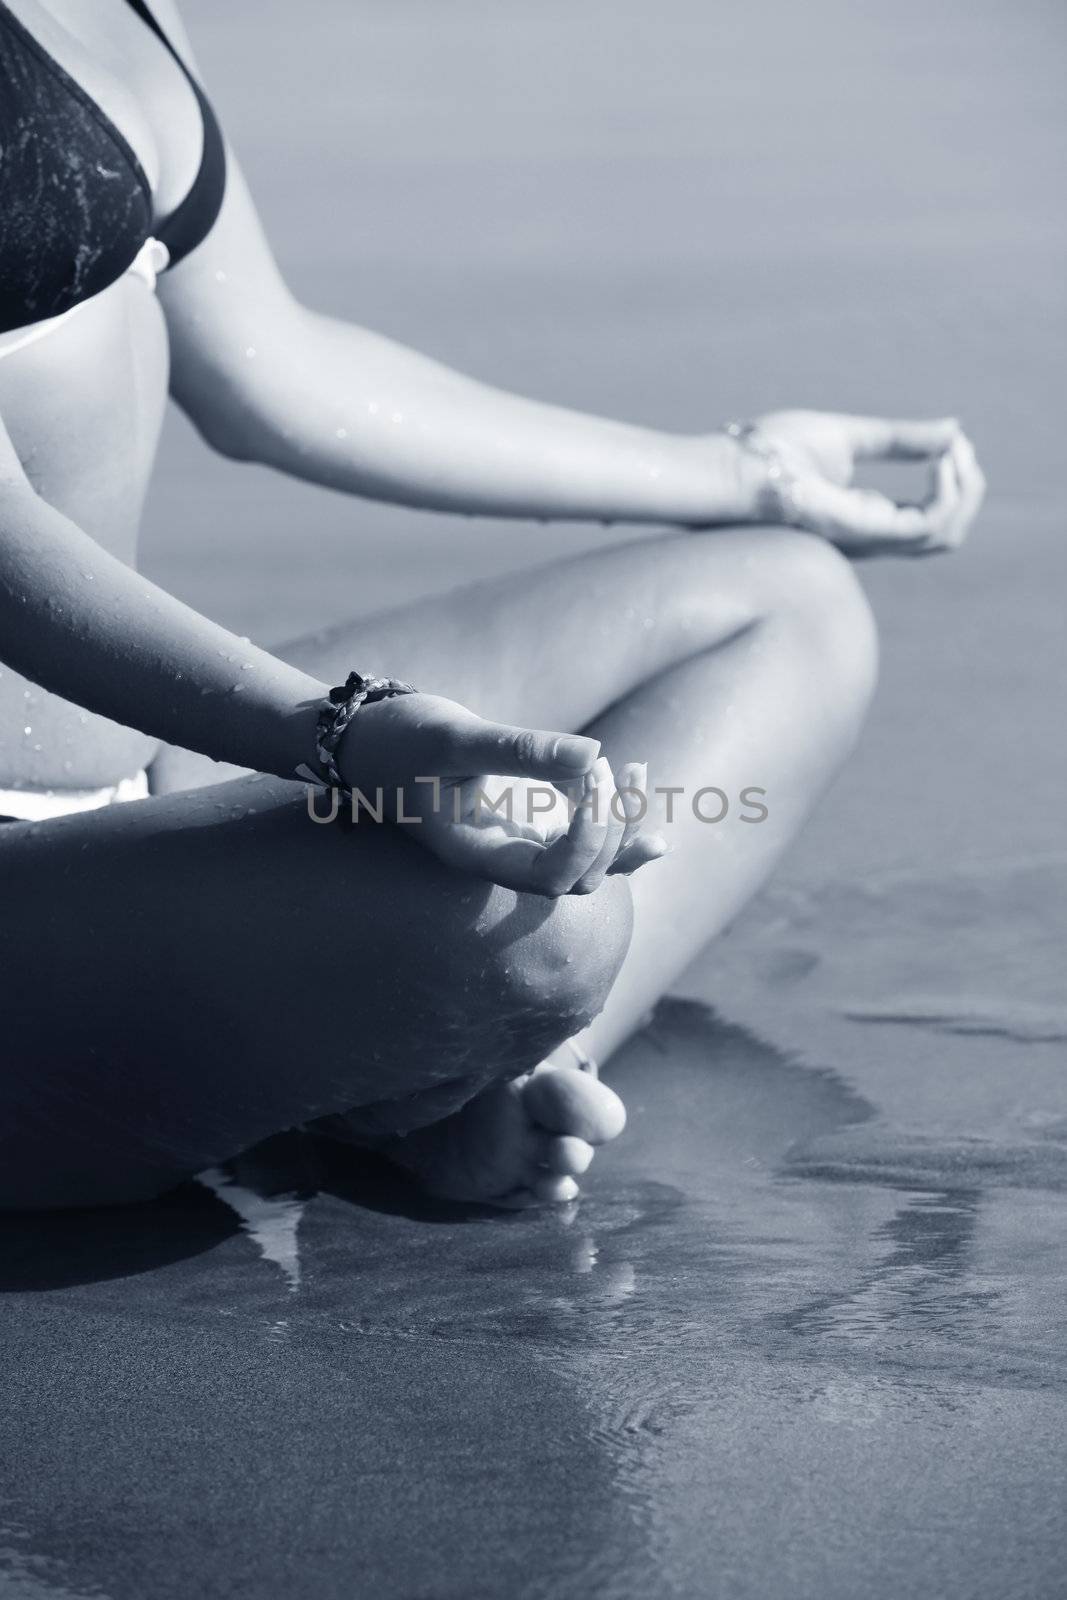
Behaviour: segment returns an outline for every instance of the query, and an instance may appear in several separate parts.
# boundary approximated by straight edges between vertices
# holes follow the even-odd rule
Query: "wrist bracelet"
[[[319,712],[316,730],[316,755],[320,769],[317,773],[306,762],[298,766],[294,775],[318,786],[338,788],[346,797],[352,793],[336,766],[336,753],[342,737],[362,705],[404,694],[417,693],[413,686],[400,680],[361,674],[353,669],[343,685],[332,687]]]
[[[785,464],[778,448],[761,434],[756,424],[734,422],[726,425],[724,432],[736,441],[741,448],[762,461],[765,469],[765,481],[759,492],[757,502],[757,517],[801,527],[805,525],[799,502],[797,477]]]

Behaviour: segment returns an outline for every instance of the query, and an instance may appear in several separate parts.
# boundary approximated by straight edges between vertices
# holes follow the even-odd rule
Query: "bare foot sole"
[[[577,1178],[590,1166],[596,1147],[617,1137],[625,1125],[626,1111],[617,1094],[595,1078],[572,1067],[544,1063],[520,1078],[492,1085],[445,1119],[390,1142],[381,1153],[416,1176],[428,1193],[447,1199],[485,1203],[516,1209],[538,1204],[566,1203],[578,1194]]]

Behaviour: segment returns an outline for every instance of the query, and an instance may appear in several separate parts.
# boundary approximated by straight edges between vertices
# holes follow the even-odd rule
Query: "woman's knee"
[[[825,539],[800,530],[773,528],[752,531],[754,549],[766,556],[766,588],[760,599],[767,620],[784,623],[805,658],[806,669],[819,676],[821,690],[848,721],[861,720],[867,709],[877,679],[878,647],[875,620],[852,563]]]
[[[585,1026],[603,1008],[628,949],[632,930],[632,902],[628,883],[623,877],[609,877],[595,893],[587,896],[564,896],[554,900],[497,889],[489,895],[465,951],[456,951],[469,984],[472,976],[486,1003],[533,1034],[549,1036],[556,1043]]]

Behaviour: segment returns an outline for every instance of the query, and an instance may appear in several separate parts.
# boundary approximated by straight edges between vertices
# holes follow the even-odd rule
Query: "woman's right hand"
[[[963,542],[982,502],[986,485],[972,446],[955,419],[916,421],[804,410],[782,410],[755,418],[754,442],[774,452],[790,486],[781,509],[781,519],[820,535],[854,558],[885,555],[924,556],[956,548]],[[898,504],[879,491],[857,487],[852,483],[856,462],[862,460],[927,460],[930,464],[930,491],[922,504]],[[757,481],[766,487],[766,465],[750,458],[746,464]]]
[[[338,766],[346,783],[374,805],[380,787],[388,814],[441,861],[475,877],[516,890],[554,898],[567,893],[591,893],[608,874],[629,873],[666,853],[662,838],[639,831],[640,802],[632,791],[645,792],[645,768],[631,764],[619,771],[619,787],[595,739],[487,721],[456,702],[435,695],[405,694],[362,706],[340,742]],[[514,804],[494,809],[484,803],[487,794],[496,799],[510,786]],[[540,807],[530,804],[530,795],[540,789]],[[566,797],[583,802],[569,813]]]

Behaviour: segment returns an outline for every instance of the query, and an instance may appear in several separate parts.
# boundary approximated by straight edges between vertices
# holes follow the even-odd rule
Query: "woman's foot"
[[[491,1086],[447,1118],[392,1142],[382,1153],[415,1175],[428,1193],[444,1198],[520,1208],[539,1203],[564,1203],[578,1195],[577,1178],[588,1168],[597,1146],[616,1138],[625,1125],[626,1111],[618,1096],[596,1078],[575,1068],[545,1063],[520,1078]]]

